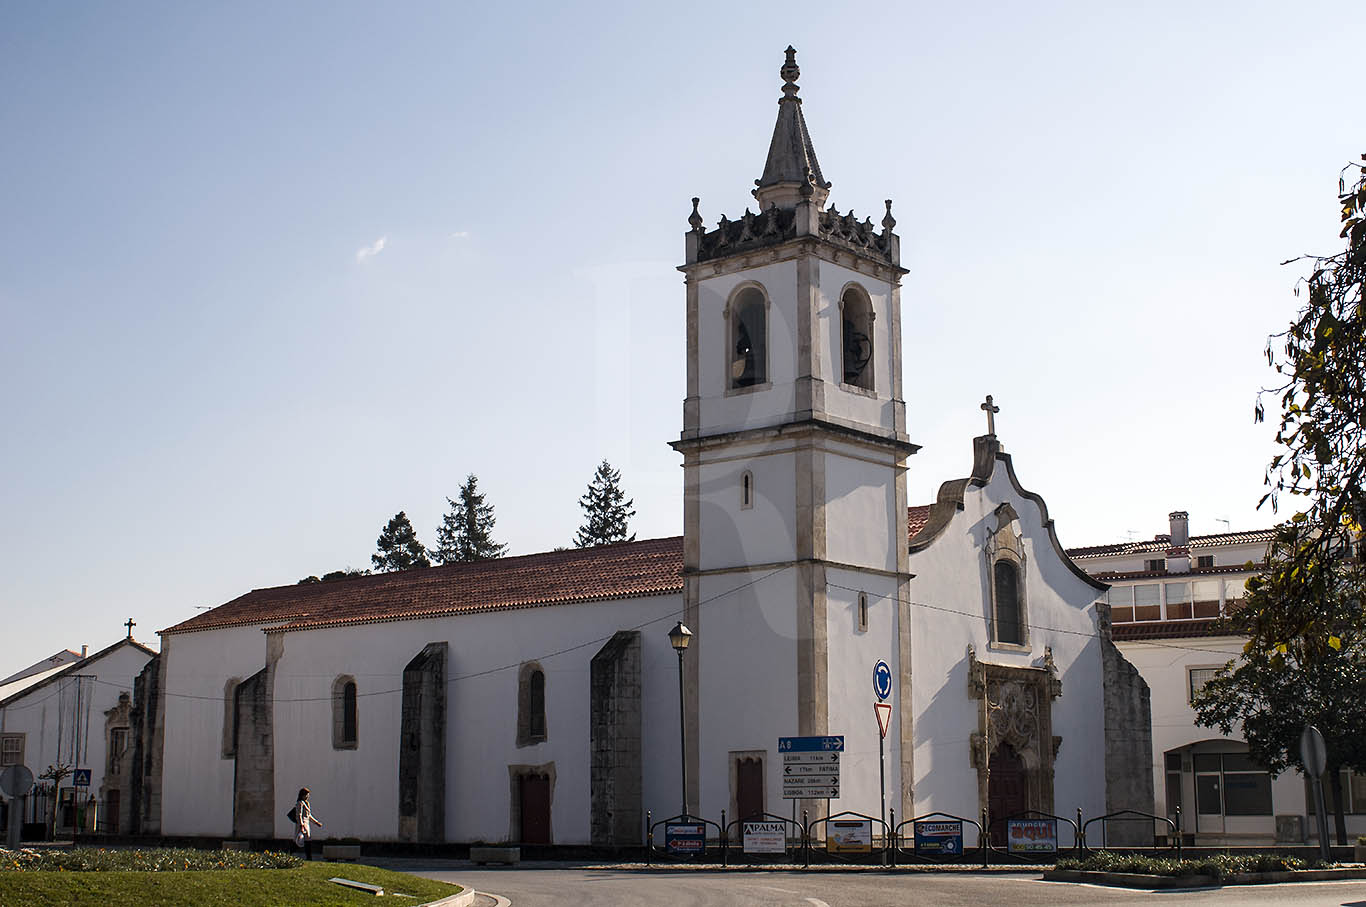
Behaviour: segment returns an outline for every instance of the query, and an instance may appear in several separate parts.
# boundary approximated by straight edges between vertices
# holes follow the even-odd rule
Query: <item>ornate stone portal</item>
[[[1061,695],[1062,688],[1050,649],[1046,649],[1042,666],[1018,667],[978,661],[974,646],[968,646],[969,692],[972,699],[979,700],[979,731],[971,736],[971,762],[978,772],[979,812],[987,807],[989,799],[989,755],[998,752],[1003,745],[1009,745],[1024,763],[1026,809],[1054,813],[1054,762],[1063,738],[1052,734],[1051,703]]]

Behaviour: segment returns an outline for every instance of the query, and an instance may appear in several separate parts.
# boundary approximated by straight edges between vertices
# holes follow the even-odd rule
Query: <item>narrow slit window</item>
[[[332,736],[334,749],[356,749],[358,744],[358,686],[353,676],[346,675],[336,678],[332,687]]]
[[[866,632],[868,629],[868,599],[866,593],[860,592],[858,596],[857,607],[857,624],[860,632]]]
[[[753,477],[751,472],[747,470],[742,473],[741,480],[741,509],[749,509],[753,507]]]
[[[542,671],[537,670],[532,673],[529,680],[529,735],[534,738],[544,738],[546,734],[545,695],[545,677]]]

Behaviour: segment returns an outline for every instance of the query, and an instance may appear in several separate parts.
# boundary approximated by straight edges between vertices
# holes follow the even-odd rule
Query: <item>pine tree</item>
[[[597,469],[585,495],[579,501],[585,513],[585,521],[578,531],[574,540],[575,547],[584,548],[624,541],[635,541],[634,532],[628,537],[628,520],[635,515],[633,500],[627,500],[620,486],[621,474],[604,459]]]
[[[458,492],[458,501],[447,498],[450,508],[437,530],[438,547],[431,552],[435,560],[442,564],[501,557],[506,552],[508,545],[494,542],[492,532],[495,523],[494,508],[477,489],[477,477],[471,473]]]
[[[371,557],[376,572],[392,572],[431,566],[426,550],[417,538],[411,523],[404,512],[400,511],[396,516],[389,521],[377,540],[377,553]]]

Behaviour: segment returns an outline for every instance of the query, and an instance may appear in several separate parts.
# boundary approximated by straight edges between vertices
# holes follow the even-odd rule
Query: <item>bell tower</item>
[[[786,813],[777,737],[844,734],[847,754],[872,753],[871,790],[866,771],[850,779],[831,807],[877,815],[877,729],[869,702],[869,679],[875,661],[885,660],[899,679],[887,755],[888,804],[902,810],[910,790],[909,621],[901,620],[899,601],[909,600],[905,460],[919,448],[907,439],[902,384],[899,242],[889,200],[880,225],[826,205],[832,184],[824,180],[803,112],[794,48],[787,47],[776,123],[761,176],[752,192],[758,209],[707,228],[695,197],[686,240],[687,389],[681,437],[671,444],[685,457],[685,622],[698,634],[687,656],[689,807],[710,816],[737,806],[735,759],[766,754],[764,811]],[[813,798],[799,803],[817,817],[826,801]]]

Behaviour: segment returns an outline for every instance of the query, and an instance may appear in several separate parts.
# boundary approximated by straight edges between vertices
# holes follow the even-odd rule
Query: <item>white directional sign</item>
[[[839,797],[841,752],[837,750],[788,750],[781,752],[783,762],[782,771],[783,797],[789,799],[819,799]]]

